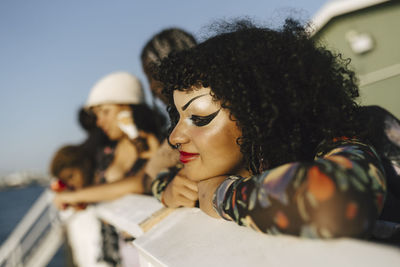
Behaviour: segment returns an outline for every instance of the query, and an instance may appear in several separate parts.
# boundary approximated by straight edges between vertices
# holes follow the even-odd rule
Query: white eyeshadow
[[[210,104],[210,99],[206,98],[207,97],[203,97],[199,99],[198,99],[195,104],[196,108],[197,109],[201,110],[205,110],[209,109],[211,105]]]
[[[184,120],[188,126],[193,126],[194,125],[193,122],[190,117],[185,119]]]

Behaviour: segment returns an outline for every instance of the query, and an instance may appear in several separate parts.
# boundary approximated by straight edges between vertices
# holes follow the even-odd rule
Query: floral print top
[[[112,225],[100,220],[101,230],[101,254],[99,257],[98,262],[104,263],[108,266],[122,266],[122,261],[119,249],[120,246],[119,241],[120,238],[117,229]],[[102,184],[107,183],[105,172],[112,162],[114,158],[117,142],[111,142],[111,143],[99,149],[96,159],[96,184]],[[143,168],[148,159],[138,158],[129,170],[124,174],[124,178],[134,175]]]
[[[95,184],[102,184],[107,183],[105,176],[105,172],[112,162],[114,158],[117,142],[111,142],[111,143],[101,148],[99,152],[97,153],[96,158],[95,182]],[[124,178],[134,175],[143,168],[148,159],[138,158],[134,163],[130,169],[124,174]]]
[[[182,166],[181,162],[175,166],[171,167],[166,171],[160,172],[152,182],[151,187],[151,189],[153,196],[165,205],[163,201],[162,195],[164,191],[170,182],[171,182],[182,167]]]
[[[259,231],[275,234],[284,233],[308,237],[320,237],[325,238],[345,236],[361,237],[370,232],[383,207],[386,190],[385,173],[378,156],[372,148],[356,140],[342,140],[321,144],[313,162],[300,162],[290,163],[248,178],[244,178],[237,176],[231,176],[220,185],[214,196],[214,207],[221,217],[255,229]]]
[[[323,142],[317,149],[314,161],[289,163],[279,167],[248,178],[243,178],[239,176],[230,176],[219,186],[214,195],[213,205],[217,213],[224,219],[234,221],[240,225],[248,226],[258,231],[274,234],[283,233],[312,238],[326,238],[346,236],[355,237],[369,237],[373,231],[377,219],[399,223],[400,209],[399,201],[400,197],[400,122],[392,115],[384,109],[374,106],[363,109],[366,126],[378,130],[367,138],[369,142],[374,144],[374,148],[356,139],[339,138],[328,142]]]

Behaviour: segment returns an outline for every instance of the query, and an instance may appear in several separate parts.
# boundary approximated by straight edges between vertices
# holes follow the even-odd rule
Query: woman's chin
[[[109,134],[108,137],[111,141],[118,141],[124,138],[125,136],[124,134],[120,133],[112,133],[114,134]]]
[[[201,176],[197,173],[198,174],[194,173],[192,174],[190,173],[186,175],[187,178],[195,182],[199,182],[205,180],[212,179],[210,178],[215,178],[220,176],[222,175],[201,175]]]
[[[193,181],[196,182],[210,178],[211,177],[207,177],[199,175],[199,173],[193,172],[187,172],[182,174],[185,175],[188,179]]]
[[[200,177],[195,175],[187,175],[186,177],[190,180],[196,182],[198,182],[205,179],[204,177]]]

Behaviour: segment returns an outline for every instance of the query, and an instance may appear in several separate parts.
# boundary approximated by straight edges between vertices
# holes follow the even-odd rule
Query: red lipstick
[[[199,157],[199,154],[197,153],[191,153],[182,151],[178,151],[180,152],[180,161],[185,164],[186,163],[187,163],[197,158],[198,155]]]

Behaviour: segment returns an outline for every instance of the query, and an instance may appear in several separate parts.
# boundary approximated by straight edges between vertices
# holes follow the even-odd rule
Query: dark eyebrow
[[[183,107],[182,105],[182,109],[183,111],[187,109],[190,104],[195,100],[203,96],[207,95],[208,94],[203,94],[198,96],[197,96],[188,101]]]

